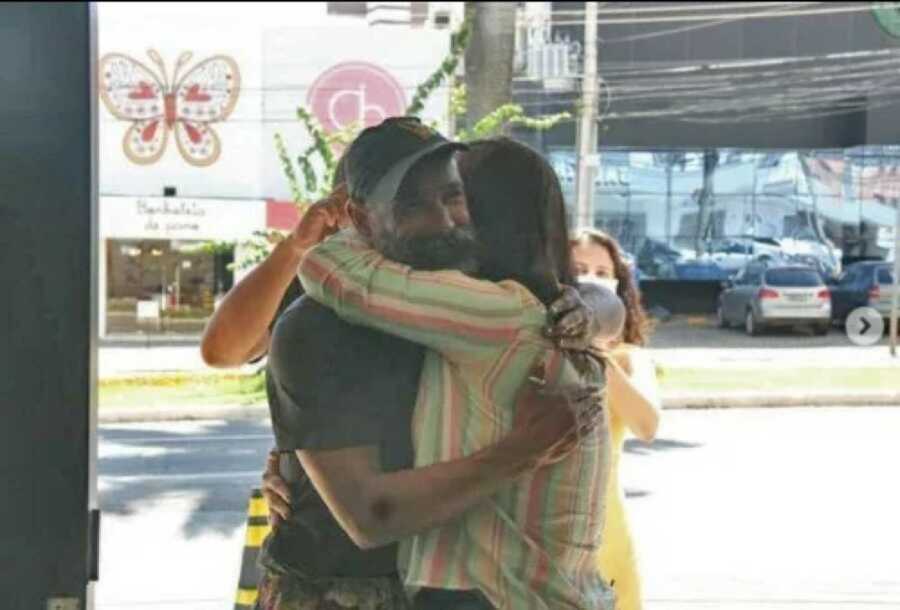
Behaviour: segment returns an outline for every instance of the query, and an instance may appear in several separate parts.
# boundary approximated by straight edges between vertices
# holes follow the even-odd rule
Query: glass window
[[[229,265],[233,260],[232,248],[215,249],[202,242],[185,242],[162,240],[107,240],[107,333],[112,335],[133,333],[195,335],[200,334],[213,310],[216,296],[225,293],[232,285],[233,275]]]
[[[757,268],[747,271],[745,282],[745,285],[754,286],[758,285],[762,283],[763,271]]]
[[[766,284],[776,287],[813,287],[822,285],[822,280],[818,273],[812,269],[790,268],[783,268],[779,269],[773,269],[766,272],[765,277]]]
[[[893,274],[892,270],[888,267],[882,267],[878,269],[878,284],[893,284]]]
[[[849,286],[855,284],[859,275],[859,269],[851,269],[846,271],[840,280],[840,285]]]

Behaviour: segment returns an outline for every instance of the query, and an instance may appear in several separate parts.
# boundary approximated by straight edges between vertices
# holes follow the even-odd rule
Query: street
[[[806,332],[787,329],[773,329],[758,337],[749,337],[742,330],[717,328],[713,316],[675,317],[655,326],[649,346],[650,352],[659,364],[665,366],[711,368],[734,366],[741,367],[757,367],[805,362],[812,365],[829,367],[842,366],[849,360],[862,367],[881,367],[894,365],[899,362],[889,356],[887,336],[876,346],[864,347],[853,345],[842,328],[833,328],[827,336],[814,336]],[[148,374],[188,374],[214,371],[203,363],[196,337],[192,340],[141,342],[106,341],[98,351],[99,378],[103,379],[138,376]],[[259,366],[249,365],[241,368],[242,373],[254,372]]]
[[[658,440],[650,448],[637,441],[627,442],[622,473],[630,519],[640,556],[647,609],[667,610],[695,608],[773,610],[900,608],[900,528],[896,523],[900,501],[894,466],[900,463],[900,408],[755,409],[665,412]],[[211,421],[100,426],[100,498],[102,510],[101,581],[96,589],[99,610],[223,610],[232,608],[243,539],[248,492],[258,481],[271,439],[267,421]]]

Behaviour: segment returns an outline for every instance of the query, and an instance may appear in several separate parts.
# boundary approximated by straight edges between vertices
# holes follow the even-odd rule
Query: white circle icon
[[[880,341],[884,333],[884,321],[881,314],[875,309],[870,307],[861,307],[852,311],[848,316],[846,322],[846,332],[849,339],[855,344],[859,346],[870,346],[874,345]]]

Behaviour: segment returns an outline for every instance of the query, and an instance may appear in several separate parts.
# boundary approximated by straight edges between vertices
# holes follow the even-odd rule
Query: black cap
[[[393,201],[406,173],[421,159],[439,151],[463,150],[467,148],[464,144],[452,142],[435,130],[423,124],[416,117],[392,117],[375,126],[363,130],[351,144],[344,159],[349,197],[358,201],[370,201],[388,202]]]

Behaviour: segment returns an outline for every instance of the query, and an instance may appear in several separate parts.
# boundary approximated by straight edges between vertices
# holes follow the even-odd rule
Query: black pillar
[[[87,3],[5,3],[0,3],[0,283],[0,516],[0,607],[11,610],[89,608],[88,584],[96,555],[90,527],[94,485],[92,447],[94,420],[95,339],[94,272],[96,268],[94,115],[95,99],[92,89],[94,46],[92,7]],[[49,598],[60,598],[59,604],[48,606]]]

